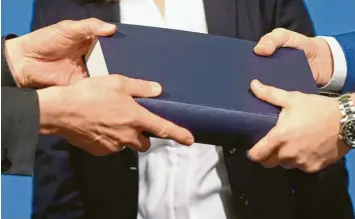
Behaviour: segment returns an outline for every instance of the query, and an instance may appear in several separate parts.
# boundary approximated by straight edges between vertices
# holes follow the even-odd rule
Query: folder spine
[[[246,147],[249,148],[264,136],[277,122],[277,116],[269,114],[255,113],[225,109],[216,108],[205,106],[168,101],[159,99],[143,98],[136,98],[137,102],[151,112],[156,114],[178,125],[186,128],[192,132],[198,142],[202,143],[230,145],[231,144],[242,144]]]

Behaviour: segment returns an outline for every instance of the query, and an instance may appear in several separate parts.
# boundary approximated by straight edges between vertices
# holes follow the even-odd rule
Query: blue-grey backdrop
[[[318,35],[330,35],[355,30],[355,0],[306,0],[307,5],[312,16]],[[2,217],[4,219],[25,219],[30,218],[31,212],[31,199],[32,195],[31,191],[32,181],[32,177],[26,177],[8,176],[2,175],[1,180],[2,199],[1,203]],[[28,33],[30,29],[30,24],[32,12],[32,8],[33,0],[2,0],[1,31],[1,35],[9,33],[14,33],[21,35]],[[352,153],[348,155],[348,159],[347,161],[350,174],[350,192],[355,203],[355,152]]]

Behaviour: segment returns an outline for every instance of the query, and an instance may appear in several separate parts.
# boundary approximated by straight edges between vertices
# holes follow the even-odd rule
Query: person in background
[[[350,150],[355,148],[355,36],[355,32],[342,34],[332,37],[321,37],[311,38],[292,31],[281,29],[277,29],[261,38],[255,49],[255,53],[265,56],[271,56],[279,47],[289,47],[304,50],[307,57],[317,85],[324,91],[329,91],[342,93],[341,97],[337,98],[291,92],[265,85],[257,81],[253,81],[251,87],[256,96],[265,101],[283,108],[276,126],[258,143],[249,151],[249,157],[254,161],[262,163],[266,167],[281,166],[288,169],[298,168],[306,172],[314,173],[323,169],[344,157]]]
[[[246,155],[246,151],[240,148],[250,147],[253,145],[225,145],[221,146],[196,144],[189,148],[183,147],[175,141],[152,139],[151,149],[144,153],[139,153],[128,148],[104,157],[93,156],[80,150],[61,138],[53,136],[40,137],[36,158],[34,182],[33,218],[123,218],[127,219],[140,218],[182,218],[186,219],[199,217],[204,219],[245,218],[262,219],[266,218],[281,219],[333,218],[353,219],[352,205],[348,193],[348,178],[344,162],[340,161],[319,174],[310,175],[297,170],[286,170],[282,168],[267,169],[250,161]],[[98,18],[107,22],[132,24],[175,29],[257,41],[265,34],[278,27],[286,28],[310,36],[314,35],[313,25],[302,0],[181,0],[86,0],[36,0],[33,23],[33,30],[65,20],[77,20],[92,17]],[[216,72],[222,76],[224,72]]]
[[[117,26],[94,19],[87,19],[81,21],[63,22],[44,28],[24,36],[18,37],[11,35],[5,36],[2,40],[2,67],[1,71],[2,81],[1,87],[2,97],[2,125],[1,135],[2,163],[2,172],[14,174],[24,174],[30,172],[34,166],[34,153],[36,149],[39,134],[59,135],[75,145],[92,154],[100,156],[119,151],[124,145],[129,144],[138,151],[146,151],[150,145],[149,139],[141,135],[144,130],[177,140],[184,144],[193,144],[193,137],[191,133],[149,112],[134,101],[133,96],[154,97],[162,92],[161,86],[157,83],[133,79],[118,75],[113,75],[105,77],[83,79],[86,75],[81,60],[81,55],[87,52],[92,37],[96,35],[104,36],[113,35]]]

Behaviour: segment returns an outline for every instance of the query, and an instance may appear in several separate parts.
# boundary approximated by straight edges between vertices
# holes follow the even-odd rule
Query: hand
[[[255,53],[262,56],[269,56],[273,54],[275,50],[281,47],[287,47],[299,49],[304,51],[307,58],[315,80],[319,87],[325,86],[331,80],[333,73],[333,59],[331,51],[329,46],[326,41],[322,38],[317,37],[315,38],[308,37],[301,34],[284,29],[278,28],[267,34],[261,38],[259,42],[254,49]]]
[[[276,126],[248,152],[249,159],[260,163],[266,167],[271,168],[280,165],[287,169],[298,168],[309,173],[314,173],[339,160],[351,149],[339,139],[341,114],[340,113],[336,99],[322,96],[305,94],[297,92],[289,92],[276,88],[264,85],[257,81],[252,81],[251,88],[254,94],[260,99],[274,105],[282,107]]]
[[[92,78],[86,78],[73,85],[65,87],[53,87],[44,89],[38,91],[40,110],[40,133],[45,134],[56,134],[62,136],[74,145],[78,146],[95,155],[104,155],[118,151],[125,146],[130,146],[139,151],[146,151],[150,146],[149,138],[145,137],[141,132],[146,131],[159,137],[172,139],[177,141],[182,144],[189,145],[193,144],[194,140],[192,134],[187,130],[176,125],[153,114],[138,104],[132,97],[154,97],[160,95],[162,91],[161,86],[156,83],[133,79],[118,75],[111,75]]]
[[[86,54],[94,36],[108,36],[113,34],[116,30],[116,26],[93,18],[79,21],[63,21],[48,27],[38,30],[27,35],[9,40],[5,41],[6,54],[10,68],[17,82],[20,87],[38,88],[42,88],[54,85],[68,85],[76,82],[88,76],[82,60],[82,55]]]

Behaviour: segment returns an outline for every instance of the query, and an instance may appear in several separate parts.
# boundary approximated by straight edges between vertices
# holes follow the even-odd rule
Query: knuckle
[[[303,94],[299,91],[291,91],[290,93],[291,97],[302,95]]]
[[[297,168],[298,168],[306,172],[307,172],[306,170],[310,168],[310,164],[308,160],[300,156],[298,156],[295,162]]]
[[[271,32],[278,33],[284,33],[288,31],[284,28],[280,27],[276,28]]]
[[[317,169],[313,167],[305,167],[307,168],[303,168],[302,170],[307,173],[310,174],[316,173],[317,171]]]
[[[100,20],[96,18],[89,18],[88,17],[87,22],[92,23],[96,23],[100,22]]]
[[[95,156],[100,157],[105,156],[109,154],[109,152],[105,150],[94,150],[89,152],[91,153],[91,154]]]
[[[143,122],[139,112],[138,107],[134,104],[131,103],[130,100],[133,102],[134,101],[131,97],[123,95],[121,95],[121,104],[125,104],[125,106],[123,106],[117,109],[115,114],[117,118],[114,122],[117,127],[124,128],[137,128],[141,127]]]
[[[124,132],[123,132],[121,136],[119,137],[119,141],[121,144],[122,145],[128,145],[126,144],[137,146],[137,145],[134,141],[134,140],[136,136],[136,131],[134,130],[128,130]]]
[[[277,39],[273,33],[270,33],[266,35],[264,40],[267,44],[272,45],[276,42],[274,41],[277,41]]]
[[[305,168],[307,165],[307,163],[305,159],[299,156],[300,157],[297,157],[296,161],[295,161],[297,165],[298,166],[302,168]]]
[[[261,37],[260,42],[264,42],[267,41],[267,40],[271,34],[272,33],[269,33]]]
[[[322,167],[321,163],[316,163],[316,164],[309,166],[311,165],[306,166],[305,168],[305,172],[311,174],[313,174],[319,172],[321,169],[321,165]]]
[[[71,20],[64,20],[62,21],[57,24],[59,28],[63,28],[64,29],[73,24],[75,22]]]
[[[139,110],[135,108],[130,108],[132,109],[128,109],[127,118],[126,122],[132,126],[135,127],[139,126],[142,122],[139,116],[140,115]]]
[[[160,137],[163,138],[167,138],[168,137],[168,133],[164,131],[161,131],[159,134]]]
[[[269,135],[269,136],[265,138],[265,144],[269,145],[270,144],[281,144],[283,141],[283,136],[278,132],[279,133],[274,132],[270,134]]]
[[[121,136],[120,138],[120,142],[124,145],[134,145],[132,142],[132,138],[129,136],[123,135],[125,136]]]
[[[277,28],[273,30],[272,33],[276,36],[280,38],[282,38],[286,36],[290,33],[289,30],[288,30],[284,28]]]
[[[109,75],[106,79],[107,79],[109,84],[116,90],[118,90],[123,91],[124,89],[124,77],[121,76],[117,74],[113,74]]]
[[[167,138],[169,137],[168,128],[169,124],[168,124],[165,122],[162,127],[159,133],[158,134],[159,137],[163,138]]]

